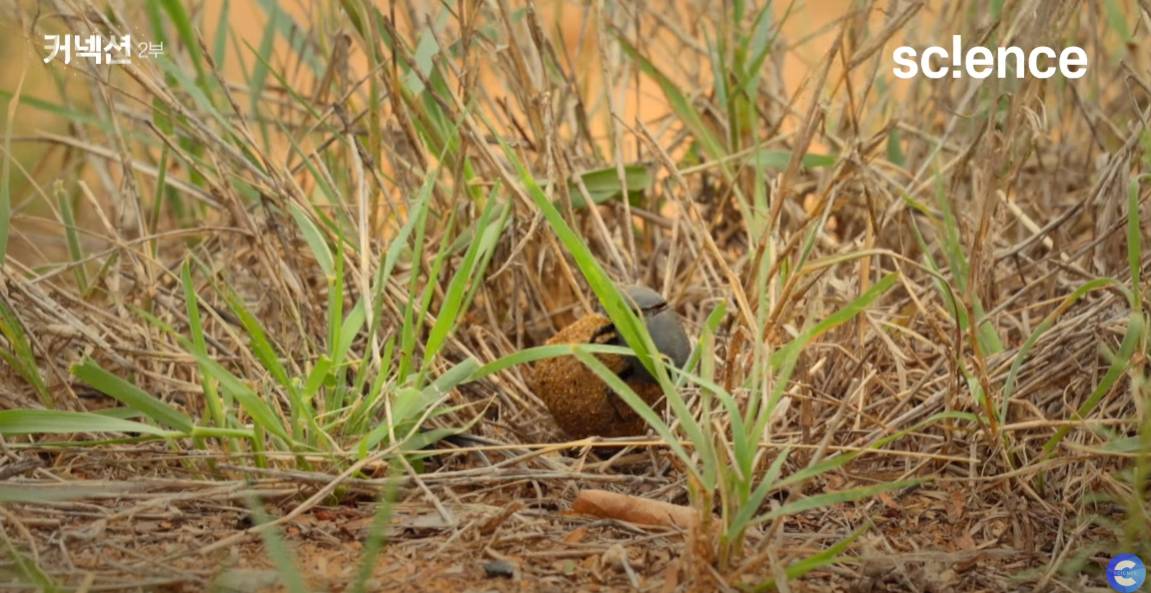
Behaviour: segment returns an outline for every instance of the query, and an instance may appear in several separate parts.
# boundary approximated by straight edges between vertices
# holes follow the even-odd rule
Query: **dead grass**
[[[368,590],[1071,591],[1100,588],[1109,555],[1127,549],[1151,560],[1148,506],[1151,424],[1148,373],[1148,197],[1149,9],[1142,2],[1007,1],[998,15],[967,3],[861,2],[828,25],[818,59],[792,81],[782,65],[812,54],[810,39],[788,35],[790,19],[810,18],[801,7],[776,6],[771,27],[757,28],[758,8],[688,2],[615,5],[403,2],[378,7],[352,0],[284,12],[248,47],[231,26],[215,30],[220,8],[187,3],[190,39],[178,11],[154,9],[163,29],[132,28],[139,37],[167,36],[166,57],[115,68],[23,62],[60,92],[11,100],[17,86],[3,87],[11,149],[9,248],[0,273],[0,410],[107,411],[177,433],[157,436],[107,429],[25,430],[32,416],[8,415],[0,425],[0,524],[10,558],[0,563],[3,586],[66,590],[293,590],[265,537],[281,534],[311,589],[344,590],[354,583],[382,491],[396,489]],[[675,387],[691,413],[668,416],[691,464],[660,438],[566,443],[521,376],[516,356],[595,306],[601,285],[589,269],[619,283],[645,283],[662,291],[702,343],[700,367]],[[738,469],[740,425],[719,401],[728,394],[738,411],[767,410],[762,433],[751,433],[756,477],[788,452],[744,536],[728,550],[708,536],[566,514],[577,490],[595,487],[697,507],[731,521],[733,491],[700,485],[691,471],[708,463],[690,422],[713,429],[717,458]],[[989,45],[1085,47],[1091,66],[1083,80],[895,80],[889,51],[901,43],[942,45],[955,31]],[[149,18],[100,2],[60,0],[0,9],[33,49],[46,32],[114,32]],[[80,380],[76,365],[89,358],[145,395]],[[550,200],[599,267],[588,268],[541,206]],[[856,312],[851,304],[891,275],[896,283]],[[28,112],[48,112],[56,125],[12,126]],[[242,400],[244,386],[269,406],[268,419]],[[510,579],[485,572],[492,561],[512,566]],[[744,72],[758,46],[769,48],[761,65]],[[275,520],[253,522],[255,499]],[[452,428],[471,437],[436,441]],[[624,450],[605,460],[592,447]]]

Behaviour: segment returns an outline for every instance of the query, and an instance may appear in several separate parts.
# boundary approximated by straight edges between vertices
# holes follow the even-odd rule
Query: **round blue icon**
[[[1121,593],[1133,593],[1141,587],[1146,577],[1146,568],[1141,560],[1133,554],[1120,554],[1112,558],[1107,568],[1107,580],[1112,589]]]

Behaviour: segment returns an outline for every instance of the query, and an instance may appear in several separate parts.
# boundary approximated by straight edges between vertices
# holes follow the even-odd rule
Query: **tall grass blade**
[[[92,360],[88,359],[72,368],[72,374],[78,379],[93,388],[119,401],[125,405],[142,413],[162,426],[185,433],[191,432],[194,424],[191,418],[176,408],[149,394],[133,384],[105,370]]]

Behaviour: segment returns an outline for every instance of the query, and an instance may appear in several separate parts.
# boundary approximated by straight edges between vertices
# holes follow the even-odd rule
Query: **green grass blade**
[[[90,484],[80,484],[62,481],[50,484],[38,483],[18,483],[0,482],[0,504],[7,503],[34,503],[79,500],[89,498],[104,498],[121,497],[129,489],[106,483]]]
[[[131,408],[139,411],[162,426],[186,433],[192,432],[194,424],[191,418],[176,408],[149,394],[133,384],[107,371],[91,359],[87,359],[72,368],[72,374],[82,382]]]
[[[330,278],[334,276],[334,264],[332,252],[326,240],[319,229],[304,210],[293,201],[289,206],[289,211],[298,226],[305,241],[309,246],[316,260],[326,276]]]
[[[263,95],[270,67],[278,23],[282,13],[278,4],[273,3],[270,8],[257,52],[255,64],[249,80],[251,108],[251,113],[259,113],[260,102],[264,99]],[[261,130],[264,135],[265,144],[268,140],[267,124],[261,123]]]
[[[791,157],[791,151],[761,149],[752,152],[744,158],[746,161],[754,163],[758,166],[781,171],[786,169]],[[810,169],[833,166],[837,161],[838,156],[813,153],[805,153],[801,158],[801,163],[804,168]]]
[[[39,566],[34,560],[28,558],[16,548],[5,530],[0,530],[0,539],[2,539],[7,553],[5,557],[15,565],[15,569],[19,576],[16,581],[17,588],[24,589],[23,585],[32,585],[38,593],[57,593],[61,590],[44,569]],[[8,571],[5,571],[6,581],[10,578]]]
[[[922,480],[903,480],[883,483],[803,497],[795,501],[789,502],[773,510],[756,517],[752,524],[760,524],[775,520],[781,517],[793,515],[807,511],[855,501],[872,497],[879,494],[916,486],[922,483]]]
[[[1143,255],[1142,246],[1143,233],[1141,231],[1141,222],[1139,198],[1139,180],[1135,179],[1130,182],[1128,189],[1127,240],[1127,250],[1131,288],[1130,295],[1132,309],[1138,311],[1142,309],[1142,303],[1141,264]]]
[[[1128,370],[1131,360],[1142,341],[1144,331],[1142,315],[1133,312],[1129,319],[1127,330],[1121,343],[1118,352],[1112,358],[1111,364],[1097,386],[1076,411],[1074,419],[1082,419],[1087,417],[1098,405],[1102,399],[1111,389],[1122,375]],[[1050,457],[1061,442],[1071,430],[1071,426],[1062,426],[1056,432],[1044,445],[1043,449],[1045,457]]]
[[[15,91],[8,102],[4,132],[3,152],[0,156],[0,270],[2,270],[6,259],[10,230],[12,208],[11,197],[11,161],[14,157],[11,148],[11,142],[16,114],[20,101],[24,79],[23,72]]]
[[[1002,390],[1000,416],[1000,421],[1005,423],[1007,411],[1016,388],[1018,374],[1038,340],[1050,329],[1061,315],[1088,293],[1105,288],[1114,284],[1113,280],[1101,278],[1084,283],[1069,295],[1050,313],[1039,323],[1016,353]]]
[[[182,340],[186,349],[190,352],[200,365],[203,372],[218,382],[220,386],[233,397],[239,405],[249,416],[257,427],[287,442],[292,440],[284,426],[279,415],[257,394],[255,390],[242,381],[217,362],[194,350],[186,340]]]
[[[181,279],[190,338],[190,343],[193,354],[206,358],[207,354],[206,340],[203,329],[199,304],[192,276],[190,259],[186,259],[181,268]],[[230,406],[230,402],[226,402],[221,399],[216,383],[201,366],[201,385],[204,393],[205,405],[208,411],[208,416],[216,427],[224,427],[228,425],[226,411]]]
[[[774,353],[771,358],[772,367],[777,370],[773,388],[766,407],[760,409],[757,398],[750,401],[747,412],[748,424],[752,426],[751,434],[760,435],[770,420],[774,407],[788,385],[799,355],[806,346],[821,335],[849,321],[868,308],[871,304],[895,285],[898,279],[898,274],[893,272],[886,275],[845,306],[804,331],[789,343]]]
[[[86,292],[88,283],[82,262],[85,257],[79,237],[71,198],[63,188],[62,184],[58,183],[55,188],[57,199],[57,205],[60,213],[62,225],[77,284],[81,292]]]
[[[193,65],[196,71],[198,82],[201,86],[206,84],[207,78],[200,45],[190,18],[182,2],[175,0],[160,0],[160,5],[168,15],[171,23],[175,26],[179,39],[192,59]]]
[[[299,32],[307,29],[306,25],[295,21],[290,14],[281,7],[278,0],[259,0],[260,7],[269,15],[274,11],[279,13],[277,24],[280,36],[288,41],[294,57],[310,68],[313,74],[319,77],[323,68],[320,60],[310,44],[308,36],[299,34]]]
[[[719,163],[726,175],[730,177],[730,170],[723,164],[727,151],[720,137],[704,121],[701,115],[672,80],[628,42],[624,35],[617,35],[616,39],[625,53],[636,62],[642,72],[657,82],[676,115],[687,127],[702,146],[706,155]]]
[[[635,393],[627,383],[601,361],[590,353],[582,345],[568,345],[572,353],[601,379],[659,435],[685,465],[685,470],[692,474],[697,480],[704,481],[704,477],[697,469],[697,465],[657,412]],[[702,431],[699,436],[700,442],[704,441]],[[698,447],[698,443],[693,441]]]
[[[247,309],[237,295],[226,289],[224,296],[231,310],[239,319],[249,338],[252,353],[274,380],[288,395],[292,408],[290,412],[294,436],[299,438],[303,429],[301,419],[313,417],[311,405],[302,399],[298,386],[282,362],[278,349],[273,345],[260,321]]]
[[[734,538],[747,527],[767,496],[778,487],[777,482],[782,471],[782,467],[790,453],[790,449],[784,449],[779,452],[756,488],[743,503],[737,514],[729,523],[726,535],[729,539]]]
[[[303,576],[291,551],[275,526],[266,526],[260,533],[267,555],[272,561],[283,585],[289,593],[310,593]],[[264,526],[272,521],[264,509],[262,503],[258,498],[252,496],[247,498],[246,502],[255,525]]]
[[[345,362],[358,335],[365,323],[366,319],[365,306],[364,302],[360,301],[352,308],[339,326],[339,330],[335,341],[330,348],[333,364],[339,366]]]
[[[459,318],[466,312],[469,303],[466,298],[470,292],[467,287],[483,278],[490,255],[494,251],[503,232],[507,218],[495,214],[497,201],[490,200],[472,230],[480,234],[479,239],[470,242],[463,260],[450,281],[434,325],[430,331],[425,346],[425,370],[435,360],[450,334],[457,327]]]
[[[369,451],[391,434],[396,433],[399,441],[416,435],[418,425],[413,422],[430,409],[436,407],[450,391],[458,386],[475,379],[480,366],[474,358],[468,358],[454,366],[422,390],[411,387],[405,387],[398,390],[392,404],[391,418],[379,424],[367,435],[360,440],[358,447],[360,458],[366,457]]]
[[[20,106],[29,108],[51,114],[70,121],[78,125],[82,124],[90,126],[95,126],[102,131],[111,131],[112,127],[107,122],[88,112],[72,109],[51,101],[31,96],[24,95],[19,97]],[[0,89],[0,102],[6,103],[15,99],[16,95],[11,91]],[[124,130],[133,140],[143,140],[144,136],[131,131]]]
[[[179,434],[152,425],[95,413],[46,410],[13,409],[0,411],[0,434],[5,435],[100,433],[137,433],[165,437],[178,436]]]
[[[0,294],[0,333],[7,342],[7,346],[0,345],[0,359],[6,363],[35,390],[42,404],[49,408],[55,407],[55,400],[40,371],[30,338],[26,331],[22,322],[8,303],[3,294]]]
[[[588,171],[578,175],[578,181],[569,182],[569,191],[573,208],[582,209],[587,207],[587,202],[579,188],[580,181],[583,185],[594,204],[602,204],[623,197],[624,186],[621,182],[615,166]],[[650,189],[654,181],[651,171],[647,166],[640,164],[624,165],[624,179],[630,202],[632,197],[641,195]]]
[[[216,25],[216,34],[213,43],[213,50],[212,54],[214,64],[217,69],[223,70],[225,67],[227,55],[226,51],[228,34],[231,30],[229,26],[230,10],[230,0],[223,0],[220,10]]]
[[[354,581],[350,589],[351,593],[368,593],[368,584],[375,570],[377,558],[387,542],[387,528],[391,522],[397,490],[397,480],[389,480],[377,502],[377,506],[365,541]],[[388,467],[394,467],[390,462]]]
[[[788,565],[784,572],[789,579],[797,579],[816,569],[829,565],[837,561],[842,554],[861,536],[868,531],[871,525],[865,525],[858,528],[846,537],[820,552]],[[750,589],[753,593],[763,593],[774,590],[778,587],[773,579],[770,579]]]
[[[739,73],[741,80],[736,92],[743,93],[750,93],[754,91],[762,74],[762,67],[772,48],[773,43],[776,37],[773,17],[773,8],[771,3],[765,3],[756,15],[751,28],[751,34],[747,41],[746,52],[749,58],[743,68],[743,72]],[[788,12],[792,5],[788,4]]]

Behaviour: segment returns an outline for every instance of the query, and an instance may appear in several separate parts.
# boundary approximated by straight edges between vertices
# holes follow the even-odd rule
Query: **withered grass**
[[[7,250],[0,276],[0,526],[6,552],[0,581],[47,590],[200,590],[213,586],[328,590],[1075,591],[1106,586],[1101,573],[1112,553],[1131,550],[1150,562],[1151,385],[1148,381],[1148,192],[1151,8],[1144,1],[854,2],[814,33],[791,26],[813,14],[799,4],[709,3],[330,2],[260,10],[255,44],[240,36],[242,3],[191,3],[140,7],[89,0],[53,0],[0,7],[11,56],[2,86]],[[690,376],[667,376],[689,414],[669,406],[664,437],[566,442],[521,374],[533,356],[574,355],[562,348],[521,354],[595,306],[605,279],[659,289],[701,341]],[[896,44],[941,44],[957,32],[984,45],[1084,46],[1091,64],[1083,80],[894,80],[889,57]],[[716,511],[719,532],[680,533],[564,514],[580,487],[603,488]],[[45,33],[128,31],[166,43],[165,56],[117,67],[36,65]],[[486,577],[485,561],[514,565],[512,580]],[[542,194],[574,234],[543,215]],[[366,572],[358,564],[375,540],[380,549]],[[253,504],[268,510],[270,522],[254,522]]]

